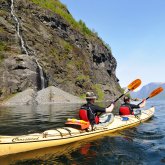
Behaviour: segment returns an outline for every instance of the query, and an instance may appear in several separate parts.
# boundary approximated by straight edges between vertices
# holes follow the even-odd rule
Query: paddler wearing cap
[[[142,103],[137,105],[133,104],[130,103],[131,99],[129,96],[125,96],[123,100],[125,102],[120,106],[119,111],[119,115],[133,115],[134,114],[133,110],[135,109],[142,108],[146,105],[146,99],[143,99]]]
[[[95,105],[94,104],[97,97],[96,96],[93,92],[87,92],[86,95],[86,99],[87,103],[82,106],[81,107],[79,111],[79,115],[80,119],[85,121],[89,121],[91,125],[98,124],[99,124],[99,116],[97,116],[97,114],[98,112],[103,113],[108,113],[112,112],[112,111],[114,108],[114,103],[112,103],[107,107],[105,108]]]

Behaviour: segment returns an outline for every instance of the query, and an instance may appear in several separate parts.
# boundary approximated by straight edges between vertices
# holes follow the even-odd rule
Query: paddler
[[[112,111],[114,108],[114,103],[112,103],[107,107],[105,108],[95,105],[94,104],[97,97],[93,92],[87,92],[86,95],[86,99],[87,103],[82,106],[81,107],[79,111],[79,115],[80,119],[85,121],[89,121],[91,125],[98,124],[99,124],[99,116],[97,114],[98,112],[103,113],[108,113],[112,112]]]
[[[133,115],[134,114],[133,110],[135,109],[142,108],[146,105],[146,99],[143,99],[142,103],[138,105],[132,104],[130,103],[131,99],[129,96],[125,96],[123,100],[125,102],[120,106],[119,111],[119,115]]]

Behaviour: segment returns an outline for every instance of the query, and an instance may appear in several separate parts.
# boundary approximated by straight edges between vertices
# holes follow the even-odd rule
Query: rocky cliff
[[[82,21],[78,22],[75,21],[65,6],[57,0],[52,1],[48,0],[0,0],[0,78],[0,94],[2,99],[12,94],[23,91],[29,87],[38,90],[48,86],[55,86],[64,90],[65,91],[78,96],[82,96],[86,90],[94,90],[99,95],[100,99],[106,98],[113,98],[121,93],[119,84],[115,74],[117,63],[110,50],[97,35],[89,30]]]

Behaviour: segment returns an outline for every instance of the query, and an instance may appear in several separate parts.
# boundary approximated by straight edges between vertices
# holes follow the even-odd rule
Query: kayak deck
[[[101,128],[91,131],[82,131],[74,128],[68,127],[59,128],[51,130],[44,131],[43,133],[37,133],[18,136],[0,136],[0,156],[5,155],[28,151],[43,148],[62,145],[69,143],[70,143],[88,138],[107,133],[109,133],[121,130],[128,128],[133,127],[147,120],[153,116],[154,114],[155,108],[153,107],[147,110],[143,110],[141,114],[137,116],[137,117],[133,115],[128,115],[124,117],[128,119],[124,121],[122,116],[115,115],[113,122],[108,125],[105,127]]]

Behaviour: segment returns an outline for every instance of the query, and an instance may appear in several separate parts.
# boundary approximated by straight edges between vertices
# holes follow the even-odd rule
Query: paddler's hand
[[[142,103],[138,106],[141,108],[143,108],[146,104],[146,99],[143,99]]]
[[[113,101],[111,102],[110,103],[108,107],[107,105],[107,108],[111,106],[111,105],[115,105],[115,102]]]
[[[112,112],[112,111],[114,108],[114,103],[112,101],[111,103],[106,109],[106,113],[108,113]]]
[[[143,98],[142,103],[147,101],[145,100],[147,99],[144,99]]]
[[[112,104],[115,105],[115,102],[113,100],[110,105]]]

